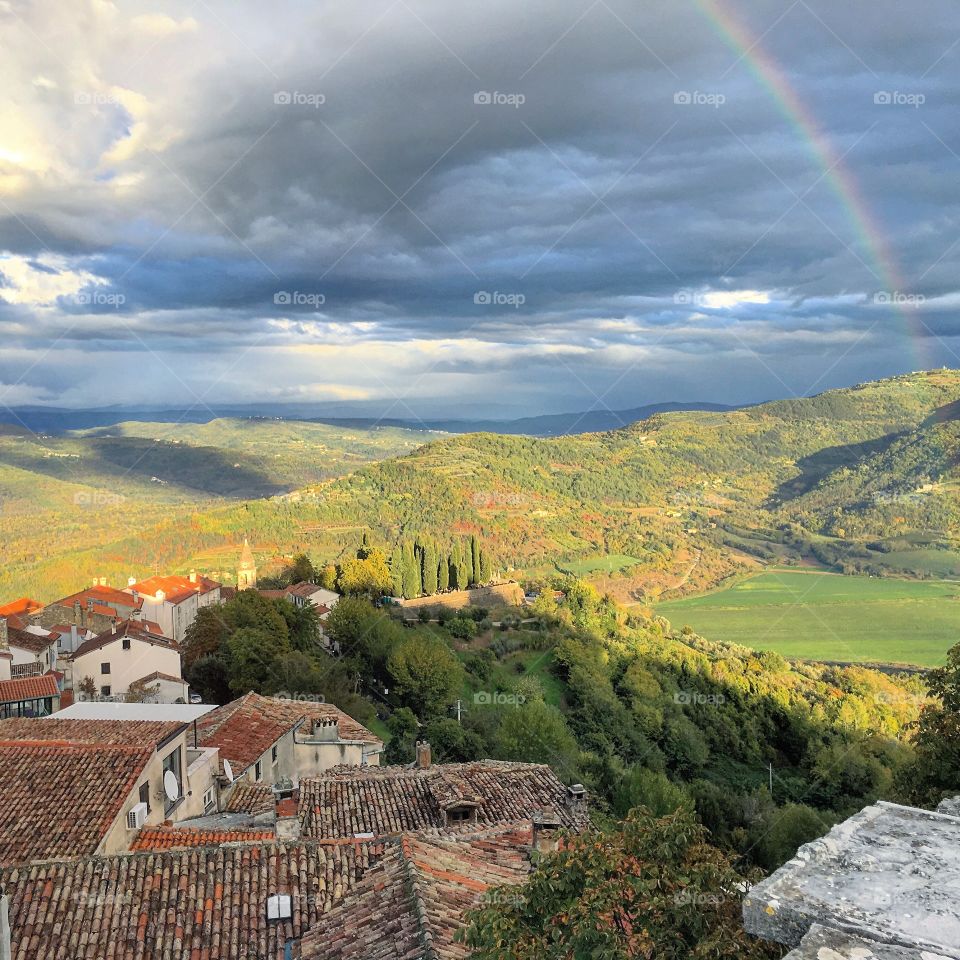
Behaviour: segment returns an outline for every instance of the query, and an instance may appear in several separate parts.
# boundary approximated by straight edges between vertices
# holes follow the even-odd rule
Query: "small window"
[[[101,665],[101,675],[109,675],[111,672],[111,666],[109,662],[102,662]]]
[[[262,777],[262,761],[257,761],[255,768],[255,780],[260,781]]]
[[[122,641],[122,649],[126,651],[131,650],[131,639],[128,637],[124,637]]]
[[[216,804],[215,789],[212,787],[205,792],[203,797],[204,807],[204,812],[209,813],[216,809]]]
[[[276,764],[278,761],[278,746],[274,745],[271,751],[271,759],[273,764]]]
[[[111,697],[111,685],[102,685],[101,688],[101,695],[104,697]]]
[[[149,781],[141,785],[139,789],[139,801],[146,805],[148,814],[150,813],[150,786]]]

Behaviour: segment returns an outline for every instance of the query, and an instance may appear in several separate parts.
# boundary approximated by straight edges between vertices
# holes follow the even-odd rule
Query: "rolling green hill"
[[[29,542],[25,527],[38,523],[32,506],[83,489],[121,490],[121,481],[136,485],[136,494],[122,503],[125,523],[98,515],[97,537],[47,538],[44,548],[16,558],[0,580],[4,595],[48,583],[51,566],[72,567],[86,575],[125,576],[132,567],[231,569],[237,542],[249,535],[264,562],[302,549],[321,562],[351,551],[364,530],[385,542],[425,532],[442,540],[477,532],[487,541],[500,569],[544,577],[563,569],[585,572],[623,600],[650,602],[712,587],[734,573],[758,570],[764,563],[818,563],[835,569],[942,574],[952,568],[960,534],[958,443],[960,372],[941,369],[736,411],[663,413],[618,431],[543,439],[485,434],[442,437],[424,445],[427,435],[395,430],[371,432],[281,421],[221,421],[199,426],[126,424],[73,436],[51,450],[14,437],[0,441],[0,482],[10,489],[19,542]],[[50,490],[51,476],[67,487]]]

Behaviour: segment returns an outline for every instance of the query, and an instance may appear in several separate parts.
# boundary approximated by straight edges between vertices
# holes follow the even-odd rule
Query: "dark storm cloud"
[[[119,15],[75,26],[88,40],[90,62],[61,64],[44,51],[16,65],[35,95],[41,134],[66,133],[62,167],[13,181],[0,227],[0,246],[44,271],[93,277],[44,304],[24,298],[0,312],[8,343],[39,352],[49,340],[110,350],[206,349],[212,364],[265,343],[296,347],[337,337],[345,344],[461,339],[498,345],[494,354],[465,350],[422,367],[474,379],[525,368],[547,404],[555,402],[555,363],[577,363],[581,398],[618,382],[618,403],[663,399],[649,390],[722,399],[747,362],[762,364],[755,400],[826,377],[827,385],[898,370],[895,342],[908,324],[929,343],[929,360],[960,365],[955,291],[960,244],[960,132],[957,125],[960,10],[937,1],[912,10],[893,3],[724,3],[760,42],[754,51],[776,67],[757,73],[694,4],[558,3],[459,5],[423,0],[381,0],[351,5],[280,3],[261,11],[214,3],[203,13],[165,4],[171,36],[120,52],[120,38],[135,28]],[[791,87],[822,134],[820,149],[778,104],[778,82]],[[761,291],[760,303],[736,297],[721,305],[697,299],[711,291]],[[623,375],[636,363],[664,365],[661,376]]]

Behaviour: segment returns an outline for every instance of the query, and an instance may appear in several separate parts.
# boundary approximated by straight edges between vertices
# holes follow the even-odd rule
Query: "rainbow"
[[[901,298],[908,290],[884,231],[877,222],[854,177],[822,128],[813,112],[797,92],[785,70],[762,47],[759,37],[753,35],[731,10],[722,6],[719,0],[693,0],[694,4],[711,24],[719,35],[747,66],[753,76],[767,91],[782,114],[801,135],[828,185],[839,201],[869,261],[866,265],[890,295],[890,304],[901,317],[906,335],[920,356],[922,344],[928,341],[916,309]]]

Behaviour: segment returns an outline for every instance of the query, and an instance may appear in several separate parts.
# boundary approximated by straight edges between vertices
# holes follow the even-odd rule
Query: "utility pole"
[[[462,725],[462,703],[461,699],[457,699],[456,704],[456,708],[457,720],[458,724]]]
[[[769,765],[769,789],[772,800],[773,792],[773,767],[772,762]]]

